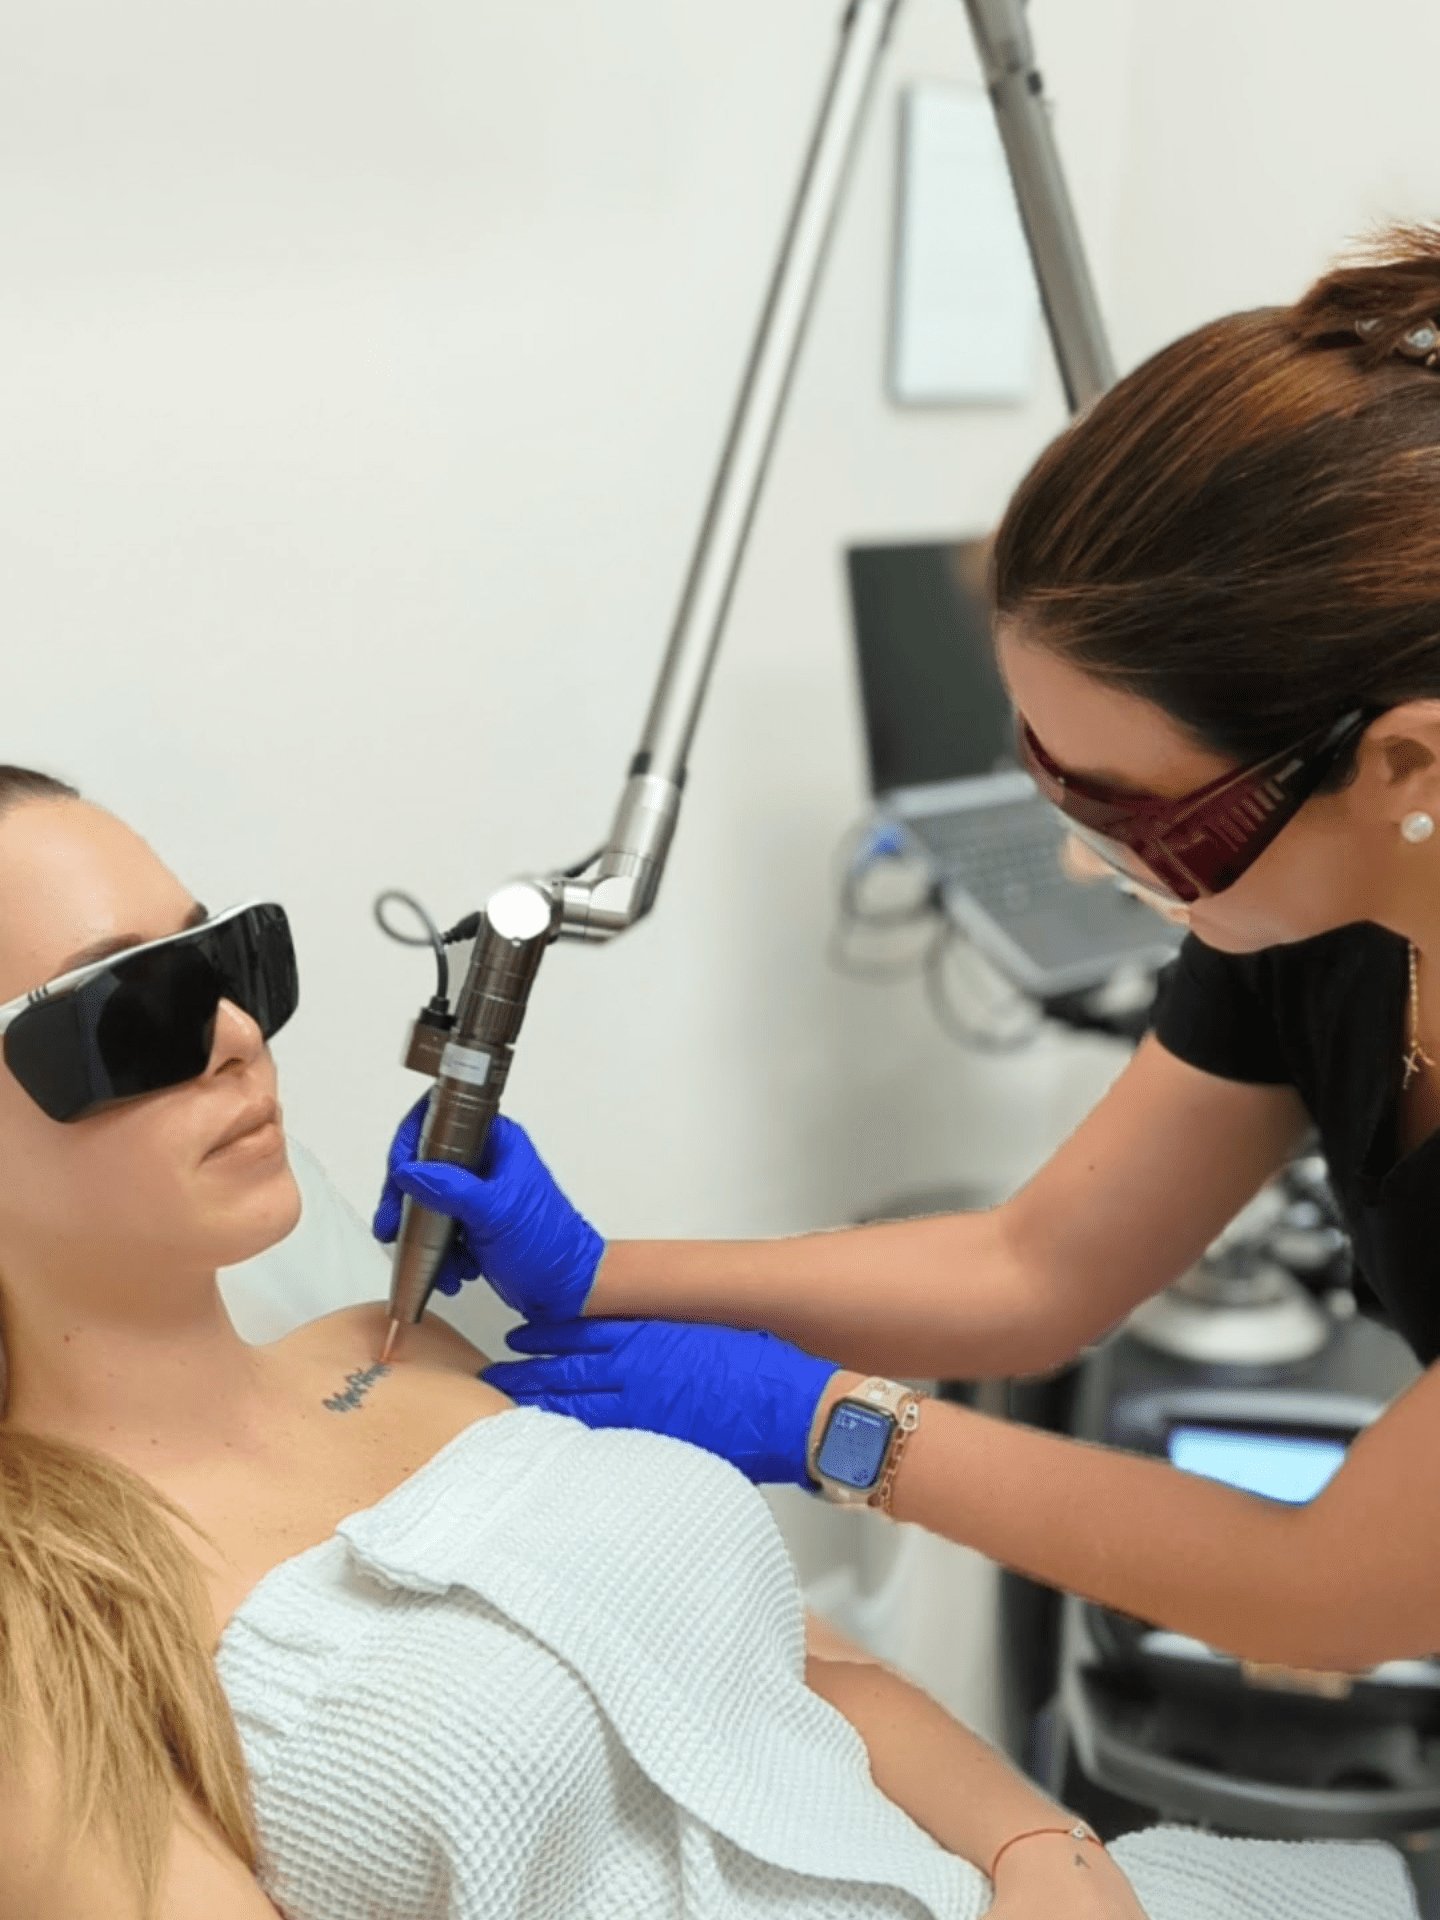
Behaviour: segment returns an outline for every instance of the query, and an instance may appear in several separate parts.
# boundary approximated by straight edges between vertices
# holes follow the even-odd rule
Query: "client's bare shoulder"
[[[378,1363],[389,1324],[386,1303],[379,1301],[341,1308],[308,1323],[276,1345],[298,1351],[308,1347],[318,1352],[329,1350]],[[489,1362],[486,1355],[432,1309],[417,1324],[404,1329],[396,1348],[393,1363],[396,1370],[403,1364],[417,1365],[432,1371],[460,1372],[472,1378]]]
[[[326,1424],[370,1430],[382,1428],[437,1447],[477,1419],[505,1411],[512,1402],[477,1377],[488,1358],[436,1314],[427,1314],[417,1326],[408,1328],[388,1365],[380,1362],[388,1321],[383,1302],[340,1310],[306,1325],[271,1350],[285,1361],[298,1392]]]
[[[32,1729],[20,1728],[18,1764],[6,1768],[0,1792],[0,1920],[142,1920],[139,1890],[132,1884],[132,1865],[118,1834],[98,1818],[90,1829],[79,1834],[64,1798],[54,1755]],[[177,1793],[158,1896],[145,1920],[278,1920],[282,1917],[241,1862],[183,1794]]]
[[[378,1364],[387,1319],[383,1305],[334,1312],[253,1353],[265,1419],[253,1445],[221,1447],[162,1472],[153,1460],[134,1463],[192,1517],[214,1549],[201,1552],[218,1635],[247,1594],[273,1567],[329,1537],[342,1519],[383,1499],[466,1428],[511,1408],[509,1399],[474,1376],[484,1357],[436,1318],[410,1331],[390,1366]]]

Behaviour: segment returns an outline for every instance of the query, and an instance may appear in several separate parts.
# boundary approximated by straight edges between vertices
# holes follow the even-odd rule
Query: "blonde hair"
[[[252,1873],[257,1868],[257,1847],[242,1750],[209,1650],[211,1614],[201,1569],[183,1534],[197,1532],[180,1508],[123,1465],[83,1447],[19,1430],[8,1424],[8,1368],[0,1324],[0,1796],[43,1750],[58,1772],[59,1810],[71,1840],[102,1836],[114,1846],[135,1887],[145,1920],[153,1913],[180,1795],[184,1796]],[[24,799],[77,798],[74,788],[26,769],[0,766],[0,814]]]
[[[102,1834],[117,1846],[146,1916],[152,1914],[180,1793],[184,1794],[252,1873],[257,1868],[257,1848],[239,1737],[206,1644],[207,1596],[197,1561],[176,1528],[188,1524],[180,1510],[128,1469],[82,1447],[0,1426],[0,1791],[33,1754],[37,1735],[59,1766],[61,1812],[70,1836]]]

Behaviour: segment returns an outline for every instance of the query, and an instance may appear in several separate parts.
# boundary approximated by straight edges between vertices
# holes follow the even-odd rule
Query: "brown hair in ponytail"
[[[1044,452],[1015,494],[997,535],[991,579],[997,613],[1021,620],[1025,635],[1090,674],[1159,705],[1206,746],[1243,763],[1279,749],[1346,710],[1440,696],[1440,374],[1419,363],[1406,337],[1440,315],[1440,226],[1395,227],[1353,262],[1326,275],[1296,305],[1235,314],[1202,327],[1156,354],[1105,395]]]
[[[258,1855],[240,1745],[209,1651],[210,1609],[198,1562],[183,1538],[190,1526],[182,1512],[130,1470],[88,1449],[17,1430],[7,1424],[3,1336],[0,1332],[0,1797],[17,1786],[38,1752],[58,1770],[61,1814],[68,1836],[104,1835],[129,1869],[145,1915],[153,1911],[180,1794],[184,1795],[252,1872]],[[28,769],[0,765],[0,816],[30,800],[78,799],[76,788]]]

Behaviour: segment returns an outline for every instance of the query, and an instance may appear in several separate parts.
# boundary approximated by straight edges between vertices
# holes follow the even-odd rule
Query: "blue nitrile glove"
[[[372,1227],[379,1241],[392,1242],[398,1233],[403,1195],[456,1220],[460,1228],[435,1280],[438,1290],[454,1296],[463,1282],[482,1274],[505,1304],[534,1320],[567,1319],[582,1313],[604,1250],[604,1240],[564,1196],[522,1128],[501,1114],[493,1120],[478,1173],[439,1162],[415,1159],[428,1093],[403,1120],[390,1147],[387,1177]]]
[[[754,1482],[810,1485],[806,1462],[808,1438],[817,1403],[837,1368],[766,1333],[702,1324],[599,1318],[516,1327],[506,1338],[515,1352],[544,1357],[492,1365],[481,1377],[520,1403],[579,1418],[591,1427],[637,1427],[687,1441],[724,1457]]]

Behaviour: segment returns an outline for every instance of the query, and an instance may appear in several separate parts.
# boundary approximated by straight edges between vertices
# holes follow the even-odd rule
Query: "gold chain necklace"
[[[1403,1060],[1404,1072],[1402,1091],[1406,1090],[1423,1066],[1435,1067],[1436,1062],[1424,1049],[1421,1043],[1417,953],[1413,942],[1407,942],[1409,991],[1409,1048]]]

